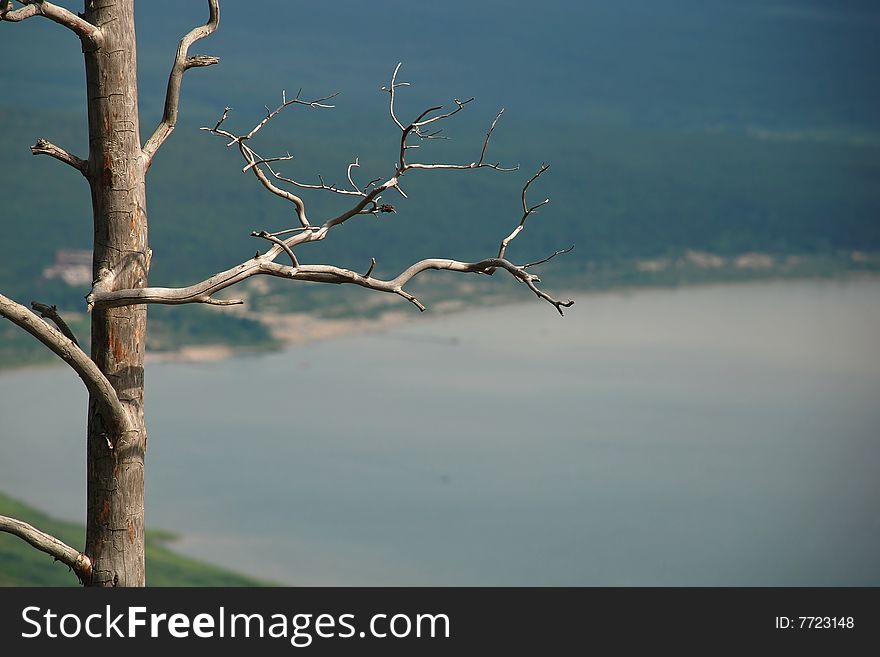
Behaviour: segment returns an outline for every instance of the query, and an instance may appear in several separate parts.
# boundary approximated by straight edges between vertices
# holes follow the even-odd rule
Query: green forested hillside
[[[378,274],[389,274],[417,258],[436,256],[475,259],[490,254],[519,218],[519,187],[543,160],[552,170],[534,188],[535,198],[552,198],[508,253],[513,259],[532,260],[574,243],[578,248],[559,262],[561,276],[605,267],[632,268],[635,259],[680,257],[688,249],[728,256],[756,251],[780,255],[837,256],[880,250],[880,74],[879,7],[868,1],[781,0],[630,2],[449,2],[422,11],[396,1],[380,5],[340,0],[320,5],[293,3],[223,3],[222,28],[198,49],[222,57],[219,66],[186,74],[181,125],[159,154],[149,175],[150,240],[153,251],[152,284],[186,284],[245,259],[261,246],[248,235],[254,229],[280,229],[291,225],[291,207],[260,188],[222,141],[197,130],[216,121],[225,104],[233,107],[228,126],[245,131],[279,100],[282,88],[314,97],[341,90],[334,110],[288,109],[252,142],[263,155],[294,154],[295,160],[279,165],[283,173],[309,181],[343,182],[348,161],[360,157],[359,181],[389,173],[395,161],[396,130],[387,115],[387,95],[379,90],[397,61],[404,61],[402,78],[415,84],[401,91],[399,111],[408,116],[435,102],[477,96],[477,100],[445,127],[452,140],[431,142],[415,153],[424,161],[472,161],[478,154],[483,132],[499,107],[507,108],[490,147],[490,158],[523,166],[520,171],[412,172],[402,183],[411,199],[388,196],[399,212],[350,222],[326,243],[301,248],[303,262],[333,262],[361,270],[376,256]],[[59,248],[89,248],[91,236],[88,188],[76,174],[48,158],[32,158],[27,147],[40,135],[86,155],[82,65],[75,40],[47,21],[31,20],[19,25],[0,24],[0,57],[28,52],[28,66],[0,66],[0,166],[6,174],[0,206],[0,290],[23,301],[33,298],[78,310],[88,289],[41,278]],[[204,18],[204,1],[139,3],[141,133],[149,134],[161,111],[165,79],[177,37]],[[345,199],[317,192],[304,194],[314,221],[340,208]],[[260,328],[242,321],[214,333],[248,334],[258,344]],[[314,298],[294,284],[285,294],[302,297],[297,306]]]
[[[624,123],[532,125],[512,119],[496,134],[495,155],[506,162],[523,162],[523,172],[415,172],[405,181],[410,200],[393,198],[398,213],[349,223],[327,243],[303,248],[302,257],[306,262],[334,261],[360,270],[375,255],[386,274],[418,258],[443,255],[463,259],[485,257],[518,219],[519,188],[529,162],[516,153],[555,155],[551,172],[534,191],[553,200],[533,221],[510,255],[527,261],[574,242],[578,249],[567,258],[570,264],[665,255],[696,248],[726,255],[756,250],[777,253],[813,253],[837,250],[875,250],[880,248],[880,145],[863,136],[862,142],[812,141],[721,131],[715,133],[631,128]],[[253,229],[277,230],[292,225],[290,209],[243,174],[233,153],[187,124],[161,154],[150,180],[151,245],[154,251],[153,281],[157,284],[186,284],[249,257],[260,245],[248,236]],[[32,170],[39,174],[22,177],[15,194],[4,199],[4,217],[15,238],[0,241],[0,278],[9,294],[50,296],[63,293],[39,277],[59,248],[88,248],[91,238],[88,193],[82,182],[52,161],[32,159],[25,146],[32,134],[73,134],[74,121],[53,115],[18,117],[9,109],[0,109],[0,121],[23,137],[1,142],[0,157],[11,171]],[[348,146],[335,129],[336,117],[325,118],[334,136],[328,139],[313,132],[326,116],[310,116],[305,129],[298,128],[302,118],[291,113],[265,133],[266,153],[292,151],[300,157],[282,171],[309,179],[315,171],[334,181],[344,174]],[[356,150],[369,175],[388,171],[374,153],[388,153],[390,140],[375,137]],[[313,218],[341,208],[340,200],[314,194],[310,197]],[[432,144],[424,152],[443,156],[452,148]],[[26,229],[16,231],[14,218],[27,216]],[[564,137],[576,131],[584,143],[572,144]],[[479,147],[479,135],[470,130],[470,145]],[[78,300],[89,291],[84,288],[70,295]]]

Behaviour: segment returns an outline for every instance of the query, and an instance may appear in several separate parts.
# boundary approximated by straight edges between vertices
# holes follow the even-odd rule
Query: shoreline
[[[390,311],[373,318],[354,317],[341,319],[330,319],[307,313],[263,313],[258,319],[270,329],[273,338],[279,341],[281,349],[296,345],[306,344],[355,335],[362,335],[381,331],[413,321],[404,311]],[[204,345],[188,345],[172,351],[148,352],[146,356],[146,363],[172,362],[177,363],[190,363],[213,362],[241,354],[261,352],[258,348],[219,344],[208,344]]]
[[[470,310],[524,304],[539,301],[531,294],[515,294],[512,289],[487,292],[487,296],[479,296],[479,290],[470,289],[461,296],[450,296],[430,303],[426,313],[410,312],[410,308],[386,310],[372,317],[357,316],[327,318],[310,312],[246,312],[245,316],[263,323],[269,330],[281,350],[297,345],[309,344],[338,338],[379,333],[414,322],[423,321],[428,317],[442,317]],[[556,295],[577,300],[604,295],[624,295],[644,292],[713,286],[720,287],[755,285],[789,281],[809,281],[824,283],[871,279],[880,281],[880,272],[871,270],[841,269],[832,271],[789,275],[779,271],[767,271],[762,275],[745,278],[724,277],[693,280],[662,281],[611,285],[600,287],[579,285],[569,280],[563,288],[567,292]],[[146,364],[161,363],[204,363],[215,362],[250,353],[264,353],[265,349],[253,346],[241,346],[219,343],[183,345],[179,349],[164,351],[147,351]],[[0,374],[57,366],[61,364],[57,359],[6,366],[0,364]],[[576,304],[569,312],[576,312],[584,304]]]
[[[414,322],[426,321],[429,316],[437,318],[474,310],[540,302],[531,294],[521,295],[509,294],[495,294],[481,301],[465,298],[455,298],[433,303],[425,313],[414,314],[405,310],[390,310],[371,318],[355,316],[344,318],[325,318],[309,313],[266,313],[253,315],[267,325],[283,350],[293,346],[321,342],[338,338],[379,333]],[[692,288],[756,286],[782,282],[814,282],[818,284],[867,280],[880,281],[880,272],[861,270],[842,270],[829,275],[777,276],[772,275],[746,279],[709,279],[701,281],[686,281],[671,285],[665,284],[620,285],[603,288],[567,287],[557,297],[579,300],[598,296],[631,294]],[[258,351],[251,347],[238,347],[220,344],[207,345],[189,345],[174,351],[147,353],[147,363],[192,363],[213,362]],[[577,304],[565,312],[574,312],[585,304]]]

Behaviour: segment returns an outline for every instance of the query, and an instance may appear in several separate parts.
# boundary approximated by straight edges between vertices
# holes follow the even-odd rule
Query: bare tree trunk
[[[86,0],[83,18],[102,29],[102,38],[97,48],[84,47],[87,84],[89,140],[88,176],[91,189],[94,225],[93,277],[108,281],[111,289],[141,288],[146,285],[149,262],[145,186],[146,159],[141,151],[137,102],[136,49],[133,0]],[[121,434],[101,413],[101,402],[92,395],[89,405],[87,453],[87,528],[85,553],[92,561],[92,576],[86,583],[97,586],[145,586],[144,545],[144,456],[147,442],[143,406],[146,305],[135,305],[122,308],[93,310],[91,338],[91,357],[116,391],[131,420],[131,429]]]

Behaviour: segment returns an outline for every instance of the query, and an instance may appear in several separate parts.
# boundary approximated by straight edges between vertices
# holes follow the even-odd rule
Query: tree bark
[[[83,42],[87,85],[89,152],[87,170],[93,206],[94,234],[93,272],[95,279],[110,280],[110,290],[145,287],[149,265],[145,185],[146,159],[141,149],[137,100],[137,80],[134,0],[86,0],[83,18],[101,29],[102,35],[96,46]],[[143,407],[146,306],[138,305],[122,308],[93,310],[91,334],[91,357],[113,386],[130,417],[132,430],[121,433],[102,415],[100,401],[92,397],[89,404],[87,452],[87,524],[85,553],[92,561],[91,579],[85,584],[97,586],[144,586],[144,458],[147,441]]]

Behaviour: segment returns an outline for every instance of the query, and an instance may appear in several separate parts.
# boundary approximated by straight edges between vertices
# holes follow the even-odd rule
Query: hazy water
[[[149,437],[147,502],[148,524],[184,533],[181,549],[252,574],[297,584],[652,585],[880,585],[880,404],[880,280],[845,282],[789,282],[584,296],[564,320],[538,302],[427,319],[386,333],[317,343],[266,357],[244,357],[208,364],[151,364],[148,368]],[[0,488],[65,517],[80,518],[84,508],[84,391],[66,367],[0,374]]]

